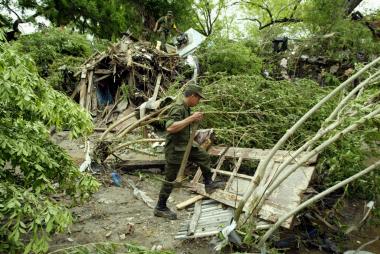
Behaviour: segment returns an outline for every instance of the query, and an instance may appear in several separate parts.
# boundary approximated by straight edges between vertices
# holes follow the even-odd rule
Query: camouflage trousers
[[[174,182],[177,176],[183,156],[184,152],[180,153],[169,150],[165,152],[165,156],[167,161],[165,167],[165,182],[163,182],[159,195],[160,199],[164,199],[167,200],[171,193],[174,185],[169,182]],[[206,151],[198,147],[192,147],[189,157],[189,161],[194,163],[198,165],[202,172],[203,177],[210,180],[212,173],[210,167],[210,157]],[[178,158],[178,163],[173,163],[172,157],[172,153],[175,153]]]

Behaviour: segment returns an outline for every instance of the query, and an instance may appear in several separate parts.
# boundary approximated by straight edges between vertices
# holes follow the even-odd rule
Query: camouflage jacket
[[[175,151],[181,152],[185,151],[190,135],[191,126],[189,125],[184,128],[180,131],[176,133],[167,133],[165,147],[166,152],[170,150]],[[179,100],[181,101],[176,102],[169,112],[168,119],[166,123],[166,129],[170,126],[175,122],[180,121],[190,116],[191,112],[189,107],[184,104],[183,100]]]
[[[162,31],[169,32],[174,29],[175,31],[177,28],[175,22],[173,18],[171,19],[167,17],[169,16],[163,16],[157,21],[159,25],[159,27],[158,31]]]

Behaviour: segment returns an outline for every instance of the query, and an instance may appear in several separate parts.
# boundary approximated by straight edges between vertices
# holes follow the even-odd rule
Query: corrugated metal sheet
[[[186,221],[180,225],[180,228],[175,238],[176,239],[188,239],[202,237],[210,236],[218,234],[221,229],[230,224],[234,214],[234,209],[230,207],[226,207],[220,203],[216,201],[212,200],[201,200],[200,203],[201,204],[199,217],[194,211],[194,207],[192,215],[189,220]],[[191,224],[194,219],[196,220],[196,222],[194,230],[190,230]],[[195,215],[197,218],[194,218]]]

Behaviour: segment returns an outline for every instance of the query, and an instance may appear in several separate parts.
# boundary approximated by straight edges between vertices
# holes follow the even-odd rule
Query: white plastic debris
[[[79,167],[80,172],[84,172],[86,169],[90,169],[91,165],[90,148],[90,142],[88,141],[86,141],[85,150],[85,161],[81,164],[80,169]]]

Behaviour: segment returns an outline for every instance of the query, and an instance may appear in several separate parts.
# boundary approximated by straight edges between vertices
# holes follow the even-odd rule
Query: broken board
[[[211,147],[208,153],[214,156],[219,156],[219,160],[215,169],[211,170],[214,172],[214,178],[218,176],[223,176],[228,178],[224,190],[217,190],[210,195],[205,192],[204,188],[204,184],[200,182],[201,174],[200,170],[195,174],[194,178],[191,182],[192,188],[195,192],[230,206],[236,208],[255,175],[240,174],[239,169],[244,161],[258,161],[260,164],[266,157],[271,150],[230,147]],[[265,201],[259,213],[260,219],[276,222],[281,215],[285,214],[296,207],[301,203],[302,195],[308,186],[314,172],[315,167],[309,165],[316,162],[316,156],[315,156],[289,176]],[[286,161],[289,157],[293,158],[293,163],[305,154],[302,153],[296,158],[291,154],[295,152],[279,150],[269,163],[264,179],[266,182],[270,181],[275,173],[284,173],[277,171],[282,162]],[[223,163],[226,159],[233,159],[234,165],[232,171],[221,170]],[[293,221],[293,217],[292,216],[281,225],[286,228],[291,228]],[[250,206],[251,197],[242,210],[248,214],[252,209]],[[290,163],[284,170],[294,165]]]

